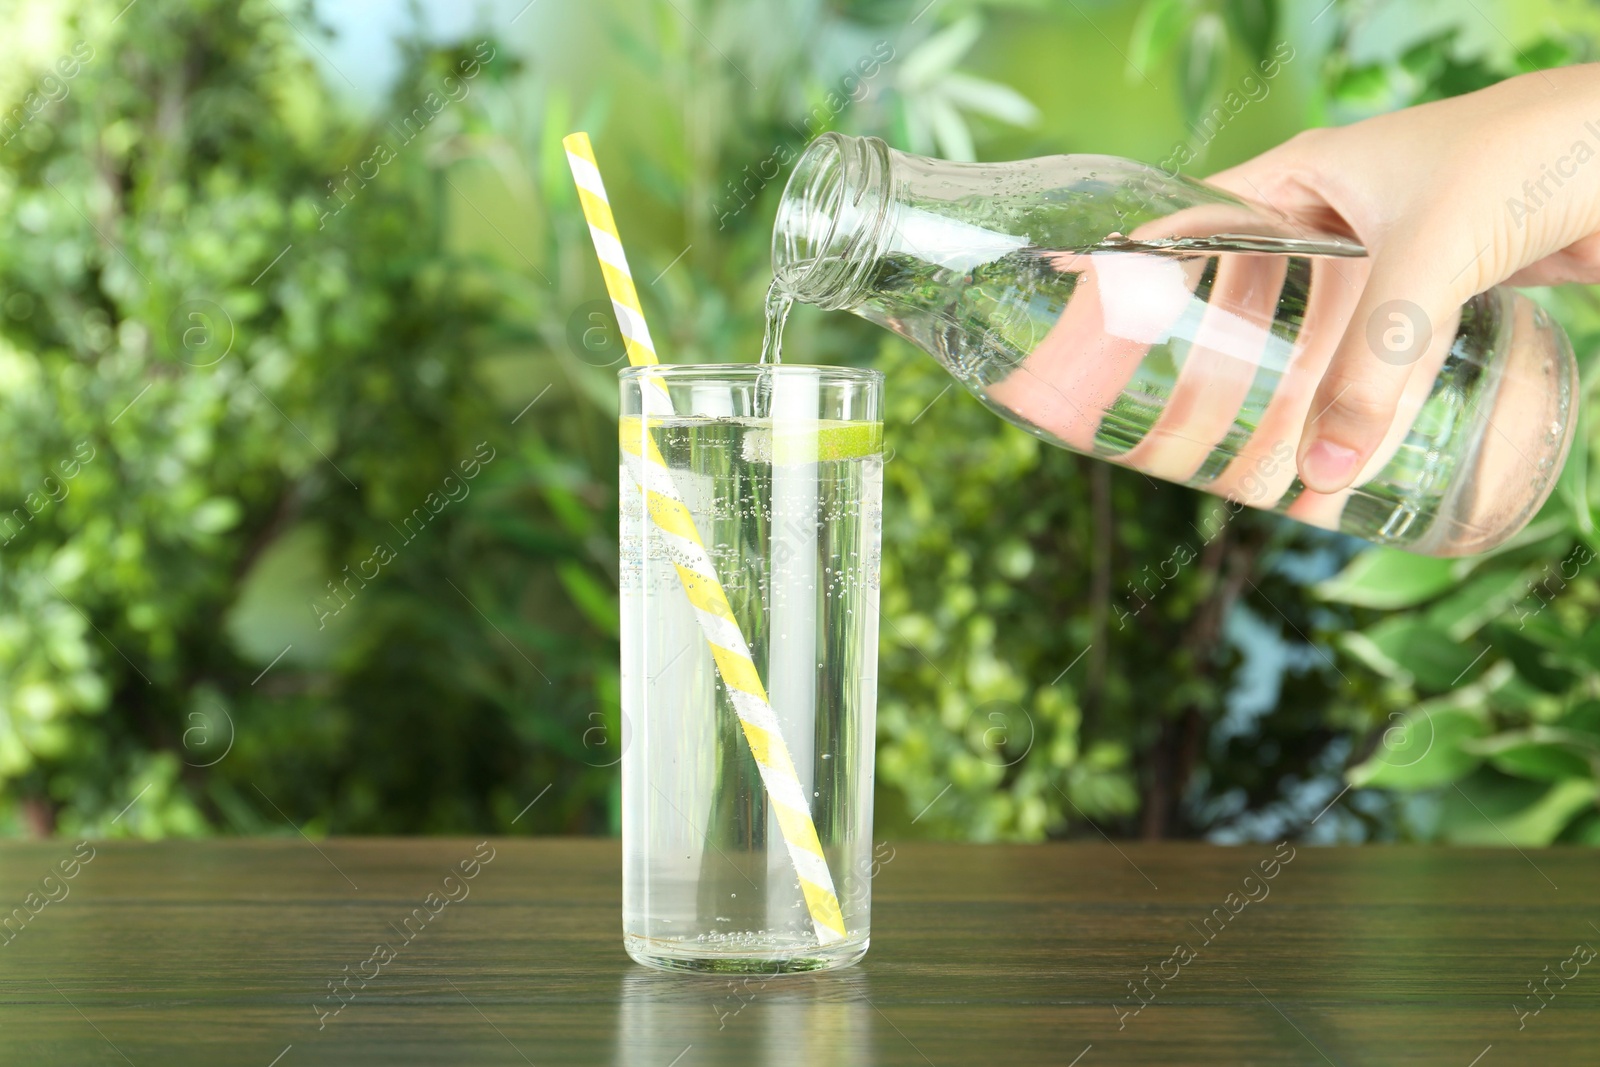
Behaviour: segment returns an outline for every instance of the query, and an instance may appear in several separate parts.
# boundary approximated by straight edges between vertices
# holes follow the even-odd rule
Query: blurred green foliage
[[[660,352],[670,361],[745,361],[757,349],[772,211],[790,160],[822,128],[877,134],[910,149],[964,159],[1097,150],[1161,162],[1183,149],[1200,175],[1313,125],[1468,90],[1529,67],[1587,59],[1596,28],[1525,7],[1492,10],[1504,36],[1423,5],[1337,4],[1321,13],[1265,0],[1151,0],[1141,3],[604,3],[439,44],[406,43],[393,92],[370,111],[349,102],[308,11],[256,0],[155,5],[76,0],[22,20],[0,86],[27,118],[0,148],[0,514],[18,517],[0,536],[0,831],[141,835],[322,832],[615,832],[617,821],[615,369],[622,356],[558,141],[573,128],[592,132]],[[1233,838],[1302,832],[1350,776],[1351,797],[1312,834],[1528,843],[1598,839],[1595,567],[1573,562],[1595,544],[1585,447],[1529,534],[1493,558],[1452,565],[1383,553],[1259,514],[1216,523],[1213,500],[1049,448],[993,418],[924,356],[860,321],[798,310],[785,346],[792,359],[878,364],[889,373],[878,802],[880,833],[991,839],[1108,832]],[[1585,290],[1548,298],[1585,357],[1600,338],[1600,312]],[[1285,41],[1294,51],[1267,89],[1240,88]]]
[[[538,825],[603,831],[609,824],[610,775],[582,763],[582,711],[616,689],[609,616],[583,593],[604,586],[611,485],[576,473],[573,442],[605,420],[546,398],[541,417],[511,426],[505,403],[481,379],[500,346],[526,343],[528,316],[508,315],[528,281],[490,260],[449,250],[449,219],[469,207],[469,176],[453,177],[439,162],[487,128],[482,105],[515,71],[493,47],[411,53],[391,113],[405,116],[450,74],[476,92],[443,108],[409,144],[383,120],[357,121],[332,101],[297,32],[270,4],[192,3],[177,6],[83,3],[59,28],[60,53],[82,39],[95,49],[62,98],[6,145],[0,180],[0,284],[3,300],[0,503],[21,522],[2,550],[0,617],[0,819],[16,830],[148,835],[287,830],[286,820],[338,831],[437,831],[504,825],[546,784],[557,783]],[[83,444],[93,455],[69,481],[59,465]],[[375,546],[390,545],[393,558],[372,575]],[[394,156],[373,176],[379,143]]]

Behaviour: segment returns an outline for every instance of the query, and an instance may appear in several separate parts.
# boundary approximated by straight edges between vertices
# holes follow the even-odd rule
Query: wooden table
[[[300,839],[84,845],[72,879],[57,866],[75,861],[73,841],[0,844],[0,915],[31,900],[39,913],[0,931],[0,1065],[114,1065],[603,1064],[660,1067],[763,1063],[804,1065],[1409,1064],[1490,1067],[1600,1063],[1600,957],[1584,965],[1575,945],[1600,946],[1600,854],[1579,850],[1530,852],[1386,847],[1280,850],[1267,847],[899,844],[877,880],[873,947],[862,965],[836,973],[744,982],[655,973],[634,965],[620,949],[619,845],[612,840],[494,840],[474,878],[446,881],[477,843],[445,839],[310,841]],[[1547,1004],[1536,1016],[1527,984],[1549,978]]]

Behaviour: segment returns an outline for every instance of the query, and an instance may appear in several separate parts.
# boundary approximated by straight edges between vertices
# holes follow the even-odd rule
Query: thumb
[[[1311,491],[1327,494],[1344,489],[1358,477],[1388,436],[1406,386],[1413,374],[1436,372],[1454,339],[1460,306],[1489,283],[1480,255],[1462,240],[1461,227],[1437,226],[1421,221],[1391,230],[1375,252],[1366,284],[1311,403],[1296,459],[1301,479]]]

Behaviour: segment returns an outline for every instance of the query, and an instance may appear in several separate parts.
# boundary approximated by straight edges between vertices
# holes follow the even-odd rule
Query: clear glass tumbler
[[[621,371],[620,566],[622,711],[625,746],[622,762],[625,947],[634,960],[665,969],[741,973],[808,971],[848,965],[868,947],[883,453],[880,372],[847,368],[726,364],[635,367]]]

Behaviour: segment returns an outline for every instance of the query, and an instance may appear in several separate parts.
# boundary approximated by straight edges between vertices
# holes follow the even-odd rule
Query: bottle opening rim
[[[819,136],[802,152],[784,189],[774,224],[771,255],[774,275],[780,289],[796,299],[831,309],[848,306],[875,253],[874,243],[887,207],[888,147],[876,138],[849,137],[829,131]]]

